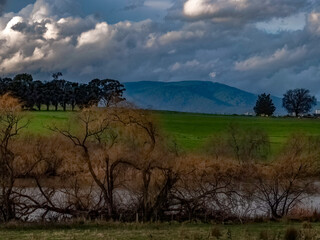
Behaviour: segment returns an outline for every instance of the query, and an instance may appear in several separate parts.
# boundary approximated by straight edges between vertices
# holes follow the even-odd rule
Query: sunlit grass
[[[241,128],[248,128],[253,127],[265,130],[269,135],[271,143],[271,149],[273,153],[277,152],[283,145],[289,136],[294,133],[303,132],[309,135],[313,135],[320,136],[320,119],[304,119],[282,118],[269,118],[257,117],[235,116],[224,116],[201,114],[173,113],[171,112],[164,112],[159,113],[159,117],[166,132],[174,136],[179,144],[186,149],[196,149],[198,148],[207,141],[208,137],[226,131],[227,127],[232,123],[237,125]]]
[[[264,129],[268,134],[270,138],[272,152],[275,153],[279,150],[290,135],[297,132],[304,132],[310,135],[320,135],[320,120],[316,119],[304,119],[282,118],[271,118],[236,116],[225,116],[202,114],[176,113],[171,112],[155,112],[165,133],[175,138],[179,146],[187,150],[195,150],[202,146],[208,139],[211,136],[225,131],[230,123],[236,124],[242,128],[254,127]],[[40,112],[36,111],[27,113],[26,114],[30,120],[27,133],[38,134],[49,134],[50,132],[48,126],[55,124],[61,125],[67,122],[76,113],[69,111],[65,112],[61,111],[42,111]]]

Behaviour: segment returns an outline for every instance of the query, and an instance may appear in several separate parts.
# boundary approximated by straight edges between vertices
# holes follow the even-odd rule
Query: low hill
[[[146,81],[142,82],[130,82],[124,83],[126,89],[125,97],[130,101],[140,107],[156,110],[162,110],[186,112],[222,114],[238,114],[253,113],[253,108],[257,99],[257,95],[226,85],[219,83],[204,81],[192,81],[170,82],[159,82]],[[273,100],[277,108],[277,114],[284,114],[285,112],[281,105],[281,99],[273,96]]]

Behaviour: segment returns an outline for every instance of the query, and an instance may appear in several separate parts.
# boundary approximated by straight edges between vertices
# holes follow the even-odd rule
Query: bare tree
[[[277,160],[272,164],[258,166],[253,177],[256,179],[251,179],[254,184],[254,192],[256,198],[267,211],[271,213],[272,218],[281,218],[285,216],[303,199],[308,197],[315,192],[314,181],[312,178],[316,173],[315,161],[318,157],[319,153],[316,151],[308,151],[311,149],[308,146],[310,143],[305,136],[297,135],[291,138],[283,152]]]
[[[114,196],[115,186],[119,166],[123,164],[132,164],[123,158],[111,158],[110,156],[111,150],[117,142],[118,136],[115,118],[114,119],[115,114],[111,114],[112,109],[106,109],[92,108],[90,109],[85,109],[77,115],[73,127],[65,128],[51,127],[51,130],[57,132],[66,138],[70,140],[74,147],[81,151],[81,158],[86,165],[90,175],[96,185],[100,190],[102,194],[104,202],[104,209],[101,214],[106,218],[113,218],[115,214]]]
[[[183,159],[180,163],[180,177],[178,182],[174,189],[173,193],[174,205],[173,209],[175,209],[182,218],[187,218],[190,220],[194,218],[200,218],[204,220],[208,218],[219,220],[224,220],[233,217],[238,217],[234,211],[238,206],[243,197],[240,193],[240,185],[242,169],[243,165],[239,165],[233,161],[227,160],[220,160],[218,161],[208,158],[196,156],[192,157],[189,156]]]
[[[134,188],[139,190],[135,192],[140,196],[139,208],[142,213],[142,217],[144,222],[159,218],[164,215],[165,208],[166,210],[171,191],[178,179],[177,172],[175,168],[177,152],[170,148],[158,128],[156,121],[150,112],[144,110],[140,110],[132,108],[123,108],[118,110],[117,114],[115,116],[115,120],[122,123],[126,128],[126,136],[123,143],[127,146],[127,164],[136,171],[139,177],[135,182]]]
[[[217,135],[212,137],[208,142],[205,148],[206,152],[217,159],[232,159],[236,160],[241,163],[250,163],[261,160],[265,160],[267,158],[270,151],[270,143],[268,135],[262,130],[255,128],[243,128],[235,124],[230,124],[226,132]]]
[[[18,100],[12,97],[8,93],[0,97],[0,177],[1,175],[0,184],[1,188],[0,199],[0,209],[1,219],[4,221],[8,221],[15,218],[15,203],[13,197],[13,191],[14,185],[17,175],[16,170],[14,166],[15,156],[15,150],[18,146],[15,145],[15,140],[21,130],[27,126],[28,122],[23,120],[21,113],[21,109],[22,107]]]

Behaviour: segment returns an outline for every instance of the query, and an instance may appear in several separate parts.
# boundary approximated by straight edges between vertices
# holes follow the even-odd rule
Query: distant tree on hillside
[[[70,106],[71,104],[72,111],[74,111],[75,107],[77,104],[77,92],[79,87],[79,83],[69,82],[68,83],[68,88],[69,102]]]
[[[39,111],[41,110],[41,106],[44,100],[44,84],[39,80],[36,81],[33,81],[31,85],[30,84],[29,94],[28,98],[29,98],[30,105],[34,106],[35,104]]]
[[[75,89],[75,97],[76,105],[81,109],[88,107],[89,107],[90,97],[90,91],[88,84],[79,84]]]
[[[310,95],[310,91],[306,89],[293,89],[295,90],[290,90],[285,93],[283,99],[283,107],[287,110],[289,114],[295,114],[296,117],[300,116],[300,115],[308,113],[312,108],[314,106],[317,104],[317,99],[313,96]]]
[[[89,95],[89,104],[92,105],[99,105],[97,104],[102,103],[107,107],[108,107],[114,104],[116,104],[124,100],[123,96],[123,92],[125,91],[124,85],[122,85],[119,81],[108,79],[101,80],[99,79],[93,79],[93,80],[89,82],[88,86],[90,94]]]
[[[58,73],[53,73],[52,76],[53,80],[60,80],[58,79],[64,75],[60,72],[56,72]]]
[[[33,79],[32,75],[25,73],[21,74],[19,74],[15,76],[9,86],[9,92],[11,92],[14,97],[20,99],[20,100],[25,108],[30,109],[34,108],[33,107],[33,102],[31,98],[30,100],[30,92]]]
[[[114,104],[116,104],[120,102],[125,100],[125,98],[123,98],[123,93],[125,90],[124,85],[121,84],[117,81],[116,80],[104,79],[105,80],[101,80],[101,99],[106,107],[108,107]]]
[[[272,116],[274,113],[276,109],[270,96],[270,94],[266,95],[268,94],[262,93],[264,94],[259,95],[255,106],[254,109],[255,112],[257,116],[265,115],[270,116]]]
[[[16,98],[21,102],[22,108],[32,110],[34,110],[34,105],[40,111],[42,105],[46,105],[46,109],[49,110],[52,105],[57,112],[59,105],[66,111],[69,105],[73,111],[77,105],[80,109],[101,105],[108,107],[125,100],[123,94],[125,90],[124,86],[119,81],[110,79],[94,79],[87,84],[81,84],[74,82],[72,82],[62,79],[63,74],[60,72],[52,74],[52,81],[41,82],[40,80],[34,81],[32,75],[25,73],[16,75],[13,79],[9,78],[0,78],[0,96],[8,93],[11,96]]]
[[[51,82],[45,82],[43,88],[43,97],[42,102],[45,106],[46,104],[46,110],[49,111],[51,103],[52,98],[51,95],[52,91],[51,89],[52,85]]]
[[[3,95],[9,92],[9,87],[12,82],[12,79],[10,78],[0,78],[0,95]]]
[[[62,90],[61,89],[61,85],[64,83],[60,82],[64,80],[52,80],[52,81],[48,83],[48,93],[50,94],[51,104],[52,105],[54,106],[56,112],[58,109],[58,105],[59,107],[60,100],[63,94]]]

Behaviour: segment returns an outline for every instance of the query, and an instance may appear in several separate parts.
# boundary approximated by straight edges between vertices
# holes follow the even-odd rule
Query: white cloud
[[[216,72],[211,72],[209,75],[209,77],[213,79],[216,78],[217,75]]]
[[[180,69],[181,68],[181,64],[177,62],[173,64],[170,68],[171,71],[175,71]]]
[[[50,23],[46,23],[45,26],[47,29],[47,31],[45,32],[43,37],[48,40],[53,39],[53,40],[58,38],[59,31],[55,24]]]
[[[307,6],[310,0],[270,0],[266,1],[256,0],[188,0],[184,3],[183,10],[183,14],[187,17],[193,19],[207,19],[209,18],[217,22],[231,22],[235,23],[244,22],[249,22],[253,21],[270,19],[274,17],[283,17],[292,15],[300,11],[302,7]]]
[[[199,38],[203,37],[204,33],[203,31],[170,31],[172,32],[168,32],[159,37],[158,40],[161,45],[166,45],[175,42],[197,38]]]
[[[144,6],[146,6],[152,8],[163,10],[165,10],[169,8],[173,5],[171,1],[165,0],[148,0],[144,2]]]
[[[60,17],[56,15],[52,5],[48,4],[52,0],[38,0],[35,4],[29,6],[18,13],[13,15],[8,15],[0,18],[0,22],[4,26],[0,31],[1,56],[0,61],[0,67],[2,74],[9,74],[16,73],[21,71],[26,72],[49,72],[66,69],[66,71],[72,72],[77,74],[90,75],[96,74],[100,75],[109,72],[115,72],[118,66],[132,53],[138,49],[143,49],[145,45],[147,37],[150,33],[150,29],[151,21],[147,20],[135,23],[126,21],[110,25],[103,21],[98,21],[92,17],[81,18],[77,17]],[[134,64],[139,64],[134,59]]]
[[[190,60],[192,61],[187,61],[184,63],[177,62],[173,64],[170,68],[171,71],[176,71],[182,69],[192,70],[192,68],[195,68],[201,65],[201,63],[197,60]]]
[[[248,1],[246,0],[217,0],[213,1],[207,0],[189,0],[185,3],[184,8],[184,13],[186,16],[193,17],[199,17],[209,15],[214,15],[220,12],[220,11],[228,9],[228,8],[233,9],[240,11],[248,7]]]
[[[260,56],[255,56],[243,61],[236,62],[235,65],[235,69],[239,71],[257,70],[261,70],[273,68],[274,69],[284,67],[300,60],[304,57],[305,57],[307,53],[307,49],[305,47],[301,47],[291,50],[289,50],[286,46],[281,49],[276,50],[271,56],[264,57]]]
[[[108,37],[110,37],[111,32],[109,31],[109,27],[107,23],[103,22],[101,23],[97,23],[95,29],[82,33],[78,38],[78,47],[80,47],[84,45],[91,44],[106,43]]]
[[[288,17],[282,18],[274,18],[269,21],[265,22],[259,22],[256,24],[257,28],[265,31],[271,33],[275,34],[280,32],[283,31],[293,31],[302,30],[305,28],[306,24],[306,14],[307,13],[303,12]]]
[[[308,19],[308,26],[309,30],[312,34],[319,35],[320,35],[320,12],[313,12],[309,14]]]

